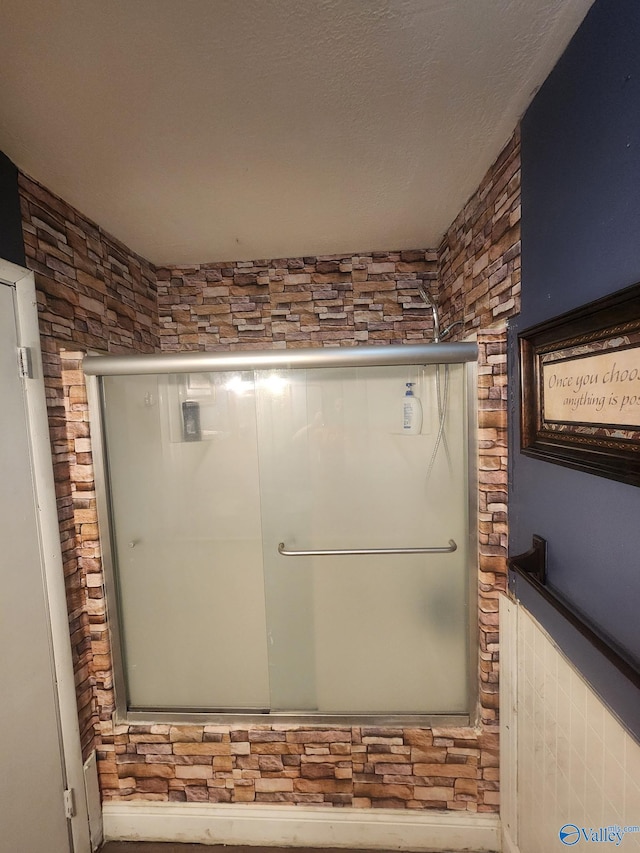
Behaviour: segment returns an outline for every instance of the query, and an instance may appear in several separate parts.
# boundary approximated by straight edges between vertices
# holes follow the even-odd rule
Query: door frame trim
[[[89,853],[91,848],[73,665],[56,499],[42,361],[35,280],[31,271],[0,258],[0,281],[15,288],[15,299],[18,345],[30,349],[32,376],[23,380],[36,505],[36,517],[39,530],[45,597],[48,610],[54,672],[56,680],[61,736],[61,758],[66,787],[74,791],[75,815],[70,820],[74,853]]]

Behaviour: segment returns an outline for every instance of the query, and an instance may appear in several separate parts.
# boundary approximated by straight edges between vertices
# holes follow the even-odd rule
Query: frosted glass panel
[[[113,542],[129,708],[136,709],[283,711],[334,714],[445,714],[468,713],[468,552],[465,369],[463,365],[340,368],[177,375],[103,377],[104,425],[109,471]],[[284,556],[278,552],[279,542],[292,550],[446,547],[453,538],[459,547],[454,553],[406,555]],[[409,381],[424,410],[419,434],[403,431],[403,394]]]
[[[104,378],[105,418],[121,618],[130,707],[143,708],[267,708],[269,704],[255,413],[252,376],[217,373],[190,377],[138,376]],[[193,411],[198,412],[197,434],[184,429],[194,425]],[[183,402],[190,402],[191,418],[183,416]]]
[[[463,366],[424,368],[393,367],[280,372],[279,394],[273,395],[267,383],[257,383],[267,616],[272,709],[295,707],[327,713],[451,713],[467,711],[467,551],[467,471],[463,376]],[[451,538],[460,546],[454,554],[284,557],[277,553],[279,541],[292,550],[312,550],[446,546]],[[412,381],[425,413],[421,434],[403,434],[403,394],[406,382]]]

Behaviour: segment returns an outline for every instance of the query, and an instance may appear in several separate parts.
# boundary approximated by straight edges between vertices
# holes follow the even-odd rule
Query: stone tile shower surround
[[[439,249],[199,265],[156,270],[42,187],[21,175],[24,228],[28,264],[36,273],[65,572],[84,752],[97,751],[102,794],[105,799],[216,802],[250,802],[485,811],[498,810],[498,593],[505,588],[507,523],[506,340],[503,321],[519,307],[519,142],[516,134],[451,228]],[[335,727],[114,725],[112,666],[104,596],[86,396],[80,360],[86,350],[120,352],[406,343],[431,339],[432,315],[417,293],[417,284],[439,291],[444,325],[464,320],[453,332],[456,339],[475,330],[479,344],[479,717],[478,727],[440,729]]]
[[[417,285],[433,291],[437,285],[437,252],[429,250],[408,251],[227,263],[213,263],[190,267],[158,269],[159,336],[162,351],[269,348],[422,342],[432,337],[432,314],[417,292]]]
[[[106,642],[106,633],[97,637],[91,624],[97,619],[104,623],[104,611],[96,615],[86,582],[100,566],[93,477],[86,465],[91,460],[89,430],[86,415],[86,393],[82,382],[63,392],[61,369],[63,351],[69,347],[86,351],[154,352],[158,350],[156,277],[154,267],[45,188],[19,172],[23,233],[27,266],[35,273],[42,353],[61,540],[83,752],[86,757],[95,746],[95,733],[99,718],[95,668]]]
[[[97,519],[94,495],[86,507],[86,491],[80,491],[76,525],[79,548],[87,563],[86,592],[91,621],[94,678],[100,718],[97,737],[98,761],[103,796],[108,799],[142,799],[199,802],[244,802],[318,804],[338,806],[453,809],[496,811],[498,800],[498,758],[497,707],[498,671],[497,594],[504,586],[503,564],[495,554],[506,534],[506,435],[502,396],[489,398],[490,388],[502,388],[501,378],[505,368],[505,343],[502,331],[490,331],[479,335],[481,391],[487,398],[480,401],[480,577],[479,621],[481,726],[425,729],[337,727],[326,729],[289,726],[224,726],[112,725],[114,702],[99,546],[95,533]],[[81,363],[82,353],[62,352],[64,393],[75,414],[89,424]],[[87,469],[80,482],[93,482],[91,457],[75,463]]]
[[[456,321],[463,320],[467,333],[477,329],[488,329],[520,312],[521,253],[520,248],[520,133],[517,129],[476,192],[463,207],[447,232],[439,248],[438,291],[442,309],[442,324],[444,328]]]

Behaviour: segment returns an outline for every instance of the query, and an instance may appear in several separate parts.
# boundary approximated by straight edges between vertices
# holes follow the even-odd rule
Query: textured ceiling
[[[136,251],[157,264],[251,259],[435,246],[507,140],[537,87],[544,80],[589,8],[593,0],[107,0],[2,0],[0,7],[0,147],[22,170],[49,187]]]

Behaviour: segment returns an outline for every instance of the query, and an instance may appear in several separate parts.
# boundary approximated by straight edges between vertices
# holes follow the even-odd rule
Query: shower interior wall
[[[358,255],[268,260],[156,269],[27,176],[19,175],[27,265],[36,273],[58,503],[84,754],[97,750],[102,797],[113,800],[282,803],[496,812],[498,808],[498,594],[505,586],[506,536],[506,318],[519,309],[519,142],[517,132],[451,227],[438,250],[362,253]],[[431,314],[417,294],[418,283],[439,294],[444,326],[462,319],[454,338],[476,333],[480,352],[478,369],[479,481],[479,712],[476,726],[440,729],[339,727],[114,725],[112,665],[104,595],[86,395],[80,360],[85,352],[171,351],[400,343],[430,340]]]

